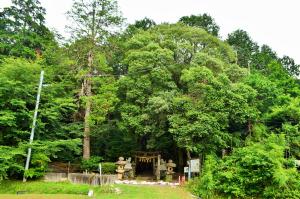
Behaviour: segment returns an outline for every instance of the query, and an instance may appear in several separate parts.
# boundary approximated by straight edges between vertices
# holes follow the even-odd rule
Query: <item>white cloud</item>
[[[119,4],[124,16],[129,22],[133,22],[146,16],[153,19],[157,22],[176,22],[181,16],[193,14],[208,13],[214,17],[216,21],[221,27],[221,36],[226,39],[227,34],[239,28],[248,31],[252,38],[260,44],[267,44],[277,51],[280,56],[284,54],[291,56],[300,64],[300,55],[299,51],[300,43],[300,27],[297,25],[300,18],[300,12],[297,11],[300,6],[300,1],[296,0],[183,0],[119,0]],[[71,8],[72,0],[40,0],[42,4],[47,10],[47,23],[50,27],[54,27],[60,32],[64,34],[64,27],[68,23],[64,13]],[[10,0],[0,0],[0,8],[9,5]]]

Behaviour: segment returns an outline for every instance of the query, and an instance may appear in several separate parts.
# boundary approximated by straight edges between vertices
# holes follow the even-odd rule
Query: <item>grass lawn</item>
[[[89,189],[92,189],[94,192],[94,198],[109,199],[192,199],[191,195],[182,187],[159,186],[118,185],[99,187],[94,187],[87,185],[79,185],[73,184],[66,182],[61,183],[43,182],[39,181],[29,182],[25,183],[17,181],[4,181],[0,183],[0,199],[41,199],[82,199],[90,198],[86,196]],[[122,192],[119,194],[113,193],[115,188],[117,188]],[[16,194],[21,191],[27,192],[21,195]]]

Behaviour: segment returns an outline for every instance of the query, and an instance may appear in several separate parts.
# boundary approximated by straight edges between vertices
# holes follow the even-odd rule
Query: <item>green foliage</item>
[[[46,74],[44,79],[49,86],[43,87],[37,125],[35,133],[35,139],[39,141],[33,143],[32,148],[32,156],[30,168],[25,175],[30,178],[37,178],[43,176],[47,168],[48,163],[52,160],[72,160],[81,153],[80,148],[80,140],[76,139],[80,136],[80,125],[73,121],[71,117],[76,109],[76,105],[74,99],[72,99],[73,85],[70,81],[70,77],[59,77],[63,72],[63,70],[57,71],[59,66],[44,68]],[[32,116],[35,103],[37,88],[41,67],[39,64],[22,59],[16,59],[11,58],[4,59],[0,66],[0,72],[1,76],[0,81],[0,97],[1,105],[0,122],[1,126],[0,131],[0,145],[4,145],[3,148],[9,147],[11,153],[7,153],[8,157],[1,162],[2,170],[1,175],[13,178],[19,178],[23,176],[24,171],[24,167],[28,145],[24,144],[29,140]]]
[[[120,125],[121,130],[128,132],[131,131],[140,136],[148,149],[157,149],[163,145],[168,146],[172,146],[172,137],[179,147],[188,148],[194,147],[193,151],[200,150],[202,144],[207,143],[213,147],[220,144],[225,146],[224,139],[220,138],[216,139],[212,143],[207,140],[212,132],[217,136],[227,137],[220,132],[227,126],[219,123],[224,117],[221,112],[217,117],[213,114],[203,114],[206,110],[199,111],[196,104],[206,101],[201,99],[202,94],[210,98],[217,98],[204,93],[208,91],[212,96],[214,92],[213,87],[218,90],[222,87],[221,84],[230,84],[227,78],[222,75],[218,76],[223,70],[235,60],[234,54],[227,44],[210,35],[205,31],[198,28],[185,26],[181,24],[175,25],[161,25],[135,35],[127,44],[128,52],[125,57],[124,61],[128,66],[128,76],[120,79],[119,84],[121,100],[121,112],[122,122]],[[182,110],[182,104],[175,104],[181,98],[190,104],[185,107],[193,109],[187,113],[195,123],[195,127],[187,117]],[[203,136],[198,134],[204,134],[208,137],[200,140],[198,138]],[[158,144],[157,140],[165,140],[168,142]],[[193,131],[199,137],[197,138],[192,136]],[[196,97],[200,97],[198,102],[192,99]],[[188,96],[182,96],[186,91]],[[226,104],[221,104],[218,110]],[[179,107],[178,114],[176,109],[177,105]],[[195,142],[188,142],[193,139]],[[195,114],[199,115],[198,119]],[[215,73],[218,77],[214,77]]]
[[[119,100],[117,97],[118,84],[114,77],[108,77],[104,78],[100,77],[101,78],[94,78],[93,84],[94,90],[93,88],[94,94],[92,97],[92,111],[90,119],[91,120],[91,124],[96,125],[100,125],[107,120],[108,115],[113,112],[115,111],[115,107]]]
[[[217,158],[212,155],[207,155],[204,167],[202,171],[203,175],[201,177],[193,179],[190,183],[189,181],[188,187],[193,193],[204,198],[218,198],[216,192],[215,194],[216,183],[215,176],[218,165],[218,161],[215,159]]]
[[[45,10],[40,4],[39,0],[13,0],[12,2],[13,6],[4,8],[0,13],[0,54],[7,56],[13,56],[29,58],[33,59],[41,55],[42,51],[46,49],[48,45],[55,45],[54,36],[50,31],[45,25]]]
[[[117,168],[114,162],[102,162],[103,158],[98,156],[93,156],[89,158],[91,159],[85,160],[83,159],[81,162],[81,168],[83,171],[94,172],[99,172],[99,165],[101,162],[102,174],[115,174]]]
[[[35,89],[37,82],[33,80],[38,80],[38,76],[40,67],[36,64],[31,64],[25,60],[19,59],[14,59],[6,59],[0,66],[0,105],[1,109],[0,114],[0,122],[1,126],[0,137],[0,144],[3,145],[5,144],[9,146],[15,145],[20,141],[25,139],[29,139],[29,131],[30,123],[32,115],[30,112],[34,106],[35,94],[37,89]]]
[[[113,162],[103,162],[102,164],[101,162],[102,169],[102,173],[105,174],[115,174],[116,172],[117,167],[115,163]]]
[[[43,176],[47,170],[48,164],[51,160],[56,158],[61,152],[66,151],[70,153],[74,152],[74,155],[79,155],[81,151],[80,150],[80,140],[79,139],[75,140],[66,140],[48,141],[40,142],[42,141],[35,142],[31,145],[27,144],[21,144],[17,147],[0,146],[0,150],[1,154],[0,159],[0,180],[11,178],[19,178],[23,177],[24,171],[24,166],[26,158],[27,150],[29,146],[32,148],[32,152],[30,168],[25,174],[26,177],[31,178],[39,178]]]
[[[118,8],[117,1],[113,0],[104,0],[82,1],[76,0],[73,4],[71,10],[67,13],[70,20],[72,21],[73,25],[69,27],[71,31],[74,38],[78,38],[80,39],[85,38],[90,40],[94,43],[95,42],[102,42],[108,35],[111,31],[112,26],[116,26],[120,25],[123,20],[119,13]]]
[[[135,21],[135,23],[134,24],[130,24],[125,31],[125,33],[127,37],[131,35],[131,36],[138,32],[139,30],[143,30],[145,31],[155,26],[156,26],[155,20],[154,22],[153,20],[146,17],[143,19]]]
[[[16,145],[21,141],[28,140],[35,103],[37,88],[41,66],[36,63],[34,63],[21,59],[11,59],[5,59],[0,66],[0,72],[1,76],[0,81],[0,97],[1,105],[0,122],[1,126],[0,137],[0,144],[10,145]],[[39,110],[38,125],[36,129],[36,138],[47,140],[78,138],[78,132],[73,132],[78,126],[71,118],[77,108],[75,100],[72,98],[73,92],[73,84],[68,77],[59,78],[60,73],[56,73],[57,68],[54,67],[50,68],[45,68],[45,82],[50,84],[42,89],[41,105]],[[72,132],[67,136],[66,132]]]
[[[259,47],[258,46],[250,37],[246,31],[241,30],[237,30],[232,33],[228,35],[227,42],[236,50],[237,54],[238,60],[237,64],[242,67],[248,67],[250,64],[252,60],[254,54],[258,51]]]
[[[87,159],[83,159],[81,162],[81,169],[89,171],[98,171],[99,169],[99,164],[102,159],[103,161],[103,158],[101,157],[94,156],[90,157],[90,158],[86,160]]]
[[[235,149],[231,155],[226,157],[217,164],[209,156],[203,174],[200,178],[195,191],[200,195],[207,198],[214,198],[213,195],[206,195],[205,189],[211,193],[232,198],[246,198],[250,197],[261,198],[298,198],[300,195],[300,186],[299,182],[300,176],[293,164],[290,164],[284,157],[284,152],[286,145],[283,135],[277,136],[272,134],[269,138],[259,143],[255,143],[241,148]]]
[[[296,77],[300,75],[300,65],[296,64],[293,58],[292,58],[288,56],[282,56],[284,57],[280,59],[280,61],[284,68],[288,71],[291,76],[295,76]]]
[[[0,146],[0,155],[1,153],[0,160],[0,181],[7,178],[12,175],[17,175],[23,172],[24,169],[22,164],[21,166],[18,161],[21,159],[25,160],[25,155],[24,151],[20,150],[19,148],[15,148],[4,146]]]
[[[55,160],[57,158],[61,155],[63,155],[60,153],[68,153],[73,155],[73,157],[81,154],[80,145],[81,147],[81,140],[79,139],[70,139],[68,140],[44,141],[37,141],[33,143],[32,148],[32,152],[31,163],[30,167],[28,171],[26,171],[25,176],[29,178],[34,178],[34,179],[42,177],[46,172],[48,168],[48,163],[51,162],[51,159]],[[27,148],[29,147],[29,144],[22,144],[24,145],[20,145],[20,148],[27,152]]]
[[[264,73],[268,73],[267,66],[273,62],[278,60],[277,54],[270,47],[266,45],[262,45],[259,50],[260,51],[255,52],[255,53],[252,57],[251,64],[252,66],[250,67],[254,67],[256,69],[262,70]],[[271,73],[270,71],[269,73]]]
[[[266,114],[266,119],[268,123],[270,129],[271,129],[277,132],[282,132],[285,134],[287,142],[289,147],[288,156],[292,156],[298,159],[300,158],[299,147],[300,140],[299,127],[300,117],[299,108],[299,104],[300,102],[298,97],[296,98],[289,98],[284,102],[275,106],[271,107],[271,110],[269,114]]]
[[[92,159],[82,161],[82,170],[98,171],[98,167],[103,158],[102,168],[104,174],[115,173],[116,167],[114,161],[120,156],[131,157],[136,150],[161,151],[164,157],[175,159],[178,152],[194,155],[219,154],[222,149],[228,149],[232,153],[223,159],[218,159],[217,155],[208,155],[201,176],[191,184],[191,190],[203,198],[299,198],[299,175],[294,167],[294,158],[300,159],[299,143],[300,103],[299,96],[300,92],[299,81],[295,79],[299,72],[299,67],[292,58],[286,56],[280,59],[274,51],[266,45],[259,47],[244,30],[238,30],[229,35],[225,42],[217,38],[219,27],[210,15],[186,16],[181,18],[179,24],[165,24],[157,25],[153,20],[146,18],[129,25],[123,33],[112,35],[115,29],[123,20],[119,13],[116,1],[102,0],[85,1],[75,0],[69,15],[70,19],[77,24],[70,27],[73,41],[58,47],[53,35],[44,24],[45,11],[37,0],[14,0],[12,7],[3,9],[0,13],[0,179],[20,179],[23,175],[27,148],[32,146],[32,156],[30,168],[24,175],[29,178],[36,179],[44,175],[50,161],[73,162],[79,160],[81,153],[81,143],[86,102],[91,100],[91,110],[86,123],[92,128],[86,135],[91,137]],[[45,71],[45,79],[41,99],[34,141],[32,145],[27,144],[30,132],[39,76],[41,68]],[[87,97],[82,83],[88,79],[91,83],[92,95]],[[71,187],[67,192],[76,194],[86,189],[75,191]],[[30,58],[28,60],[10,56]],[[275,136],[271,132],[284,135]],[[56,191],[62,188],[52,187]]]
[[[215,20],[209,15],[205,13],[206,14],[200,15],[194,15],[181,17],[179,21],[187,25],[192,26],[193,26],[205,29],[207,32],[215,36],[218,36],[219,31],[220,27],[216,24]]]

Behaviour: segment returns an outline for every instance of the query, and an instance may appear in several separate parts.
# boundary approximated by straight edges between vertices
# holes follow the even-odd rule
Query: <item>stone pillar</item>
[[[161,157],[162,156],[158,155],[157,160],[157,164],[156,175],[156,179],[159,180],[160,180],[160,163]]]

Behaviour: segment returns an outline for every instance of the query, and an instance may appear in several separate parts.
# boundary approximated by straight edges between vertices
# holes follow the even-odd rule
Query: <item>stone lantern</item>
[[[115,163],[117,166],[117,171],[116,169],[117,175],[118,180],[122,180],[125,170],[126,160],[125,162],[123,157],[119,157],[119,160]]]
[[[174,172],[174,169],[176,166],[175,162],[174,164],[172,160],[169,160],[168,163],[166,163],[167,170],[166,175],[166,181],[172,181]]]
[[[128,158],[126,161],[126,165],[124,167],[125,172],[124,175],[125,173],[125,178],[133,178],[134,176],[133,169],[131,161],[131,158]]]

